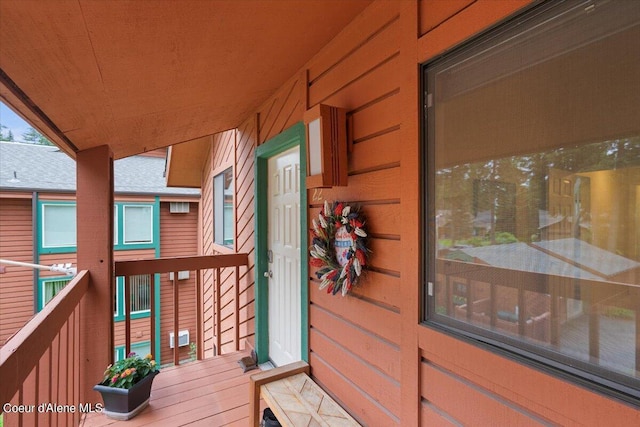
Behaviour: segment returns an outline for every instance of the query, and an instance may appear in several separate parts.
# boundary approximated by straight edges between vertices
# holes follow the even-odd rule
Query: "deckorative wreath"
[[[336,294],[340,291],[343,297],[357,282],[367,264],[369,250],[366,245],[367,241],[367,234],[364,229],[365,221],[361,214],[354,208],[341,202],[335,202],[331,205],[325,200],[324,206],[317,219],[312,219],[312,244],[310,248],[311,265],[320,268],[316,273],[317,278],[321,280],[320,289],[327,288],[327,293]]]

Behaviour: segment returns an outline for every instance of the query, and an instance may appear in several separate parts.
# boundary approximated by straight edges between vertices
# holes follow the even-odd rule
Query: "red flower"
[[[324,261],[318,258],[312,258],[310,262],[311,265],[315,267],[320,267],[324,265]]]
[[[343,204],[339,202],[335,209],[335,215],[340,216],[342,215],[343,208]]]
[[[358,250],[356,252],[356,256],[358,260],[362,266],[366,265],[366,258],[363,252],[364,251]]]

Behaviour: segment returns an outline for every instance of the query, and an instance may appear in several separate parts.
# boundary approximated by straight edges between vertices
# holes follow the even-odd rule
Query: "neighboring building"
[[[0,258],[45,265],[76,262],[76,211],[75,206],[76,164],[71,158],[56,147],[0,141]],[[115,161],[114,236],[115,260],[197,255],[197,233],[200,190],[183,188],[167,188],[164,177],[165,163],[164,150]],[[5,274],[0,274],[0,346],[50,300],[71,278],[63,274],[7,265]],[[159,348],[152,350],[149,343],[150,281],[148,276],[140,276],[131,282],[132,351],[146,354],[152,352],[161,362],[172,360],[169,338],[173,321],[172,283],[167,275],[156,277],[156,301],[158,317],[155,325]],[[181,305],[180,331],[195,332],[195,278],[191,272],[188,278],[179,280]],[[124,282],[122,277],[116,279],[114,314],[116,337],[116,358],[124,357]],[[189,345],[181,347],[181,358],[188,357]]]

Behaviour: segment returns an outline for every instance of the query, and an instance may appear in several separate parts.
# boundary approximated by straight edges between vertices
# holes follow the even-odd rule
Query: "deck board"
[[[249,408],[249,376],[257,371],[244,373],[237,362],[243,357],[248,356],[248,352],[241,351],[161,370],[161,374],[155,378],[149,405],[142,413],[128,421],[116,421],[97,413],[87,415],[80,425],[84,427],[113,427],[160,426],[213,426],[234,426],[247,425]]]

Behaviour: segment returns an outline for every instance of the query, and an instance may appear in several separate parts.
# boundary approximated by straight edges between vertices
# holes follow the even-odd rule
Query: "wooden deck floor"
[[[241,351],[201,361],[197,361],[175,367],[166,368],[154,379],[150,404],[141,414],[128,421],[115,421],[102,414],[89,414],[80,425],[86,427],[109,426],[113,427],[160,426],[248,426],[249,376],[257,370],[243,373],[237,361],[250,353]]]

